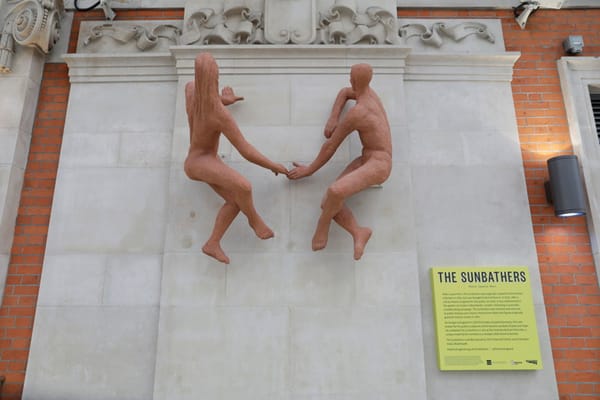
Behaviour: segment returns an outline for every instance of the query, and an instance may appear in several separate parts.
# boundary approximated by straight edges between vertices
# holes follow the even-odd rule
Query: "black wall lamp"
[[[586,214],[585,200],[583,188],[577,157],[573,155],[565,155],[551,158],[547,160],[547,164],[549,175],[549,181],[545,181],[545,187],[547,200],[554,205],[555,215],[561,217],[581,216]]]

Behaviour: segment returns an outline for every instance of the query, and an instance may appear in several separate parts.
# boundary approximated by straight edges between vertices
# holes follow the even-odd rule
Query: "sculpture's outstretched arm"
[[[332,133],[322,146],[314,161],[308,165],[304,165],[294,162],[295,168],[289,171],[288,178],[293,179],[299,179],[311,175],[321,168],[327,161],[329,161],[343,141],[354,129],[358,115],[357,111],[353,108],[347,113],[337,125]]]
[[[225,118],[225,122],[223,126],[222,132],[232,144],[240,153],[245,159],[257,165],[270,170],[277,175],[280,173],[287,175],[289,171],[281,164],[273,162],[261,153],[251,144],[245,139],[239,128],[231,116],[227,115]]]

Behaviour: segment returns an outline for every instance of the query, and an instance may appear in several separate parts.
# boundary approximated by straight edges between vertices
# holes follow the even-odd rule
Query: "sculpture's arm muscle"
[[[329,118],[327,122],[325,127],[324,132],[325,137],[329,138],[333,133],[337,125],[340,116],[343,109],[345,105],[348,100],[356,98],[355,94],[351,87],[346,87],[341,89],[337,96],[335,101]]]

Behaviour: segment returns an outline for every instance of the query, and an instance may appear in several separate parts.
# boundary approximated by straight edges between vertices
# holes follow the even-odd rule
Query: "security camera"
[[[530,15],[534,13],[541,5],[537,2],[523,2],[518,6],[514,8],[515,20],[522,30],[525,28],[527,21]]]
[[[513,8],[515,19],[518,25],[523,29],[524,29],[528,19],[535,11],[541,8],[550,9],[560,9],[565,1],[562,0],[521,0],[521,2],[518,6]]]

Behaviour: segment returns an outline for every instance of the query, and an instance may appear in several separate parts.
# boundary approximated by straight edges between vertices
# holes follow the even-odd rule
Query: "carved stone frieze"
[[[485,24],[473,21],[474,22],[463,22],[449,27],[445,22],[435,22],[430,27],[421,23],[413,23],[402,25],[399,29],[399,36],[405,41],[412,37],[419,37],[424,44],[439,48],[443,45],[445,38],[458,42],[471,35],[475,35],[491,43],[495,43],[495,37]]]
[[[8,12],[2,24],[2,29],[0,33],[0,72],[6,73],[11,71],[12,57],[16,50],[16,44],[23,46],[34,47],[46,55],[58,40],[60,31],[60,21],[64,12],[63,0],[24,0],[19,2],[11,1],[9,5],[15,4]]]
[[[379,5],[362,6],[355,0],[334,0],[333,4],[327,0],[266,0],[250,4],[250,0],[214,0],[210,5],[196,8],[188,9],[184,25],[184,32],[181,40],[182,44],[356,44],[392,44],[398,41],[396,26],[395,7],[383,7]]]
[[[244,0],[225,0],[211,8],[200,8],[193,10],[184,22],[184,32],[181,38],[181,43],[185,45],[194,44],[238,44],[265,43],[263,28],[263,15],[262,10],[253,9],[246,5]]]
[[[364,13],[359,13],[354,2],[346,0],[336,0],[334,5],[325,13],[320,15],[319,22],[319,37],[316,42],[318,43],[337,44],[354,44],[358,43],[367,44],[392,44],[397,42],[397,35],[395,31],[396,21],[396,17],[388,10],[377,6],[367,7]]]
[[[160,24],[150,29],[141,25],[123,25],[115,23],[106,23],[92,27],[90,34],[83,40],[83,45],[87,46],[91,43],[103,37],[109,37],[122,44],[130,42],[135,42],[137,49],[144,51],[155,47],[160,38],[166,39],[174,45],[179,44],[179,39],[181,35],[181,31],[177,26],[166,24]]]

